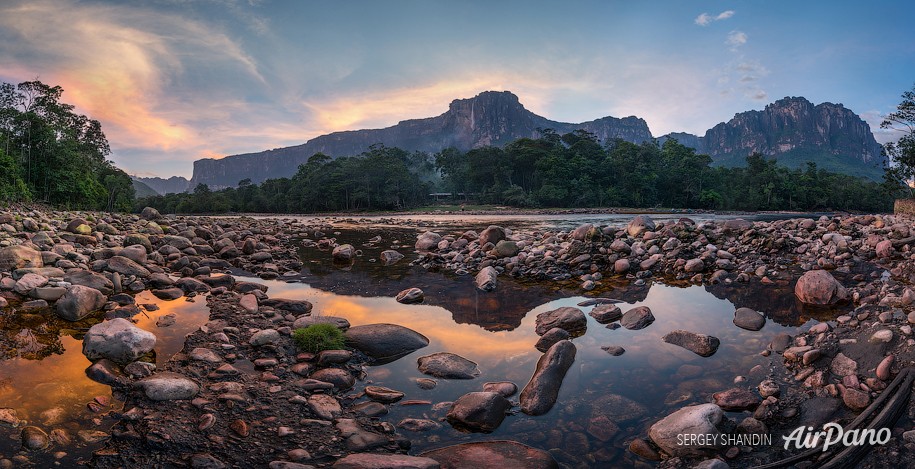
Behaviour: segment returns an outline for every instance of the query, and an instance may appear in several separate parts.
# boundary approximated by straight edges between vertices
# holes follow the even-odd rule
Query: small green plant
[[[344,345],[344,335],[335,325],[323,323],[325,324],[316,324],[303,328],[296,329],[293,334],[293,338],[296,344],[303,350],[313,353],[317,353],[326,350],[342,349]]]

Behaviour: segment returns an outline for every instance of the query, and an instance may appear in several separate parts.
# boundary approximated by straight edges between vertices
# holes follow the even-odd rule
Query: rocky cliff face
[[[195,161],[190,187],[203,183],[215,188],[234,186],[242,179],[249,178],[256,183],[271,178],[291,176],[311,156],[319,152],[335,157],[361,154],[370,146],[378,143],[411,151],[422,151],[433,153],[452,146],[464,150],[490,145],[499,146],[523,137],[538,137],[537,128],[550,128],[561,134],[581,128],[593,133],[604,142],[617,137],[637,144],[653,138],[645,121],[635,117],[618,118],[608,117],[578,124],[551,121],[526,110],[515,95],[507,92],[484,92],[473,98],[456,100],[451,103],[447,112],[436,117],[403,121],[394,126],[382,129],[337,132],[315,138],[302,145],[261,152],[229,156],[219,160],[207,159]]]
[[[680,133],[669,134],[661,138],[674,137],[681,143],[711,156],[715,164],[726,166],[742,166],[747,155],[755,152],[778,159],[781,164],[791,167],[803,167],[807,161],[816,162],[819,167],[841,172],[879,178],[884,158],[881,146],[876,142],[868,124],[853,112],[840,104],[826,103],[815,105],[801,97],[787,97],[766,106],[764,110],[739,113],[730,121],[721,123],[706,132],[703,137]]]
[[[185,177],[172,176],[171,178],[165,179],[157,177],[133,177],[131,178],[142,183],[152,189],[160,195],[164,195],[170,193],[181,193],[187,191],[189,187],[189,182]]]

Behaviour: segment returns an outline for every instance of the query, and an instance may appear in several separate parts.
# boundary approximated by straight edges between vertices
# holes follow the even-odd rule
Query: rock
[[[66,293],[57,301],[56,306],[57,315],[62,318],[69,321],[77,321],[85,317],[91,313],[99,310],[105,305],[106,299],[105,295],[96,289],[80,285],[73,285],[68,288]]]
[[[249,340],[250,345],[257,347],[269,344],[278,344],[281,340],[280,333],[274,329],[264,329],[252,334]]]
[[[632,237],[637,237],[647,231],[653,231],[656,229],[656,225],[651,217],[647,215],[638,215],[631,220],[627,225],[626,230],[627,234]]]
[[[549,411],[555,403],[564,378],[566,373],[574,361],[576,353],[576,347],[569,340],[562,340],[553,345],[541,356],[531,379],[521,392],[520,397],[521,411],[530,415],[542,415]]]
[[[155,335],[139,328],[126,319],[117,318],[94,325],[90,328],[83,339],[83,354],[91,360],[106,358],[120,364],[125,364],[134,361],[154,348],[156,341]]]
[[[155,221],[163,218],[157,209],[150,207],[146,207],[140,212],[140,217],[145,220]]]
[[[85,371],[88,378],[96,382],[113,387],[125,386],[129,384],[129,379],[120,369],[115,363],[107,359],[101,359],[88,367]]]
[[[210,287],[201,281],[191,277],[184,277],[175,281],[175,286],[179,288],[186,294],[194,292],[206,293],[210,291]]]
[[[745,389],[737,388],[732,388],[725,391],[718,392],[713,394],[713,398],[714,404],[718,405],[722,410],[729,411],[753,410],[760,404],[761,398],[754,393]]]
[[[344,318],[332,316],[303,316],[296,319],[293,324],[293,329],[306,328],[315,324],[331,324],[344,331],[350,328],[350,322]]]
[[[335,262],[352,262],[355,258],[355,248],[350,244],[344,244],[338,246],[333,249],[332,253],[332,257]]]
[[[837,375],[842,377],[856,374],[857,372],[858,364],[853,360],[849,358],[842,353],[838,353],[833,359],[830,367],[832,372]]]
[[[740,234],[753,228],[753,223],[744,219],[737,218],[739,219],[734,219],[725,221],[722,226],[724,232],[728,232],[734,234]]]
[[[249,314],[253,314],[258,312],[258,302],[257,297],[253,294],[245,294],[239,301],[239,305],[245,313]]]
[[[119,255],[126,257],[141,265],[146,263],[148,259],[147,256],[147,251],[145,247],[139,244],[127,246],[122,249],[121,250]]]
[[[715,337],[683,330],[674,330],[661,338],[666,343],[679,346],[691,351],[696,354],[703,357],[708,357],[714,354],[717,350],[720,343],[719,339]]]
[[[353,356],[353,352],[346,350],[322,350],[317,357],[317,362],[319,365],[338,364],[344,364],[351,360]]]
[[[421,303],[424,298],[424,293],[421,289],[417,288],[408,288],[398,293],[395,299],[397,302],[405,304],[412,304]]]
[[[440,424],[434,421],[426,419],[405,418],[398,422],[397,427],[413,432],[422,432],[434,430],[441,428]]]
[[[92,288],[98,290],[106,295],[113,293],[114,289],[113,282],[103,275],[86,270],[71,270],[63,276],[64,281],[74,285],[80,285]]]
[[[621,309],[616,304],[602,304],[594,307],[588,314],[601,324],[607,324],[621,319],[622,315]]]
[[[459,397],[452,405],[446,417],[449,423],[458,430],[489,433],[497,429],[504,419],[506,413],[511,407],[511,403],[499,393],[491,392],[472,392]]]
[[[43,276],[33,273],[27,273],[19,278],[19,279],[14,286],[13,290],[21,295],[25,296],[29,295],[32,291],[34,289],[42,287],[48,284],[48,279]]]
[[[120,256],[112,256],[107,263],[106,270],[119,273],[123,275],[131,275],[146,278],[151,275],[149,270],[126,257]]]
[[[700,457],[720,448],[715,442],[721,441],[722,432],[717,428],[724,418],[724,414],[721,408],[714,404],[702,404],[693,406],[688,406],[674,412],[651,426],[649,430],[649,436],[654,443],[670,456],[677,457]],[[705,435],[704,441],[688,445],[681,444],[684,434]]]
[[[185,292],[181,289],[176,287],[174,288],[158,289],[150,291],[153,295],[160,299],[169,301],[173,300],[183,297]]]
[[[879,364],[876,369],[876,375],[879,380],[888,381],[892,378],[891,369],[895,358],[894,355],[887,355]]]
[[[691,469],[730,469],[730,467],[727,463],[720,459],[709,459],[702,461],[692,467]]]
[[[420,456],[430,458],[438,461],[443,469],[478,468],[527,469],[559,469],[559,465],[548,452],[513,441],[503,440],[486,441],[467,443],[440,448],[420,454]]]
[[[357,453],[355,454],[350,454],[336,461],[331,467],[335,469],[438,469],[441,467],[438,462],[433,459],[422,457],[394,454]]]
[[[792,339],[791,335],[783,332],[776,335],[769,344],[768,349],[777,352],[782,352],[790,346]]]
[[[380,259],[385,266],[393,265],[399,261],[404,258],[404,255],[397,251],[393,250],[385,250],[380,253]]]
[[[33,426],[25,426],[21,432],[21,441],[24,448],[35,451],[38,450],[42,450],[46,448],[50,445],[50,439],[47,433],[46,433],[40,428]]]
[[[892,244],[892,240],[884,240],[877,243],[875,247],[875,251],[878,257],[883,258],[889,258],[893,255],[895,250]]]
[[[499,257],[511,257],[517,255],[520,250],[517,244],[513,241],[505,240],[501,240],[496,244],[495,248],[496,252]]]
[[[881,330],[877,331],[867,340],[871,343],[888,343],[892,341],[893,337],[893,331],[886,329]]]
[[[706,268],[702,259],[695,258],[687,260],[684,266],[684,271],[690,273],[697,273],[701,272]]]
[[[501,381],[499,382],[490,382],[484,383],[483,388],[483,392],[496,392],[502,395],[507,398],[513,396],[518,391],[517,385],[511,382],[507,381]]]
[[[330,421],[342,416],[343,412],[341,407],[337,399],[330,395],[324,394],[314,394],[308,397],[308,405],[310,410],[320,419]]]
[[[569,332],[563,329],[557,328],[553,328],[542,335],[535,345],[536,349],[541,352],[545,352],[557,342],[571,338],[571,336]]]
[[[40,252],[25,246],[16,245],[0,248],[0,271],[11,271],[22,268],[39,268],[44,266]]]
[[[857,389],[847,387],[843,395],[843,402],[851,409],[855,411],[861,411],[867,408],[870,403],[870,395],[867,393]]]
[[[636,438],[630,442],[629,447],[630,452],[650,461],[661,461],[661,455],[651,446],[649,442],[641,438]]]
[[[338,368],[323,368],[311,374],[311,378],[320,381],[333,384],[333,386],[340,390],[347,390],[353,387],[355,383],[355,379],[349,371]]]
[[[487,266],[480,270],[475,277],[475,286],[480,290],[487,292],[495,290],[497,285],[497,279],[498,273],[495,268],[491,266]]]
[[[634,330],[643,329],[652,323],[655,319],[650,309],[646,306],[639,306],[629,310],[621,316],[620,324],[627,329]]]
[[[5,428],[13,428],[17,427],[20,423],[20,419],[18,417],[18,413],[15,409],[9,408],[0,408],[0,427]]]
[[[749,308],[739,308],[735,311],[735,315],[733,320],[734,324],[741,328],[748,330],[755,331],[762,329],[766,322],[766,317],[754,310]]]
[[[480,375],[480,371],[476,363],[460,356],[455,354],[444,352],[440,352],[418,358],[418,368],[420,372],[434,377],[446,379],[472,379]]]
[[[138,233],[130,233],[125,235],[124,241],[122,245],[126,247],[134,245],[140,245],[146,248],[147,253],[153,253],[152,245],[149,239],[146,235]]]
[[[833,305],[845,301],[848,297],[847,290],[828,272],[824,270],[813,270],[807,272],[800,277],[795,287],[795,294],[802,303],[814,305]]]
[[[189,400],[196,396],[200,389],[197,383],[181,374],[170,372],[161,372],[140,380],[134,385],[142,389],[147,398],[156,401],[181,400]]]
[[[503,227],[492,225],[481,232],[478,239],[479,245],[482,247],[490,243],[495,245],[500,241],[506,239],[506,233]]]
[[[614,266],[614,272],[618,274],[622,274],[628,272],[630,268],[630,263],[628,259],[622,258],[624,259],[619,259],[615,261]]]
[[[438,243],[443,239],[438,233],[432,232],[427,231],[419,236],[417,241],[414,246],[417,251],[428,251],[437,247]]]
[[[200,361],[216,364],[223,362],[222,358],[213,351],[207,348],[197,347],[192,350],[188,356],[191,360]]]
[[[771,396],[779,397],[780,392],[780,388],[778,384],[774,380],[768,379],[761,382],[758,386],[758,390],[761,396],[764,398]]]
[[[619,346],[603,346],[600,348],[612,356],[619,356],[625,353],[625,349],[623,347]]]
[[[306,315],[311,313],[313,306],[311,303],[305,300],[296,300],[281,298],[267,298],[259,302],[263,305],[268,306],[297,315]]]
[[[404,393],[381,386],[366,386],[365,389],[366,396],[375,401],[387,404],[393,403],[399,401],[404,397]]]
[[[549,329],[558,328],[566,330],[573,336],[583,335],[587,328],[587,321],[585,315],[580,309],[573,307],[560,307],[560,308],[541,313],[536,317],[535,325],[536,323],[535,332],[539,335],[544,335]]]
[[[424,335],[405,327],[392,324],[368,324],[349,328],[345,333],[345,337],[348,344],[378,361],[389,362],[413,352],[428,345],[429,341]]]

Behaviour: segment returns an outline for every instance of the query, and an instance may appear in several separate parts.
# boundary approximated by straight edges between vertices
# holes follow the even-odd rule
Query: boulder
[[[155,401],[186,400],[194,398],[200,390],[199,385],[194,381],[181,374],[170,372],[160,372],[136,382],[136,387],[142,389],[147,398]]]
[[[601,324],[607,324],[621,319],[622,315],[621,309],[616,304],[601,304],[594,307],[588,314]]]
[[[517,255],[520,250],[519,246],[513,241],[505,240],[501,240],[495,245],[495,249],[496,253],[499,257],[511,257]]]
[[[732,388],[725,391],[718,392],[713,394],[713,398],[714,404],[718,405],[723,411],[735,411],[752,410],[759,406],[761,399],[757,394],[746,389],[738,388]]]
[[[76,285],[81,285],[95,289],[106,295],[113,293],[114,289],[113,282],[103,275],[86,270],[72,270],[63,277],[64,281]]]
[[[551,329],[558,328],[566,330],[573,336],[578,336],[583,335],[587,328],[587,320],[584,314],[580,309],[573,307],[560,307],[560,308],[541,313],[536,318],[536,325],[535,332],[541,336]]]
[[[474,468],[529,469],[560,469],[558,465],[549,452],[531,447],[514,441],[502,440],[485,441],[466,443],[435,449],[419,455],[438,461],[443,469]]]
[[[482,247],[489,243],[495,245],[500,241],[506,239],[506,233],[503,227],[492,225],[481,232],[478,239],[479,245]]]
[[[391,324],[369,324],[349,328],[345,333],[345,337],[348,344],[378,361],[390,362],[429,345],[429,339],[417,332],[402,326]]]
[[[458,430],[474,432],[490,433],[500,426],[505,417],[506,413],[511,407],[511,403],[499,393],[493,392],[470,392],[458,398],[452,405],[446,417],[449,423]]]
[[[531,379],[521,392],[520,397],[521,411],[530,415],[542,415],[549,411],[555,403],[565,375],[574,361],[576,353],[576,347],[569,340],[562,340],[553,345],[541,356]]]
[[[475,286],[480,290],[487,292],[492,291],[496,289],[498,272],[493,266],[487,266],[480,270],[475,277]]]
[[[417,288],[408,288],[398,293],[395,299],[397,302],[405,304],[412,304],[421,303],[424,298],[424,293],[421,289]]]
[[[438,233],[427,231],[420,235],[415,245],[415,249],[418,251],[428,251],[433,249],[437,247],[442,238]]]
[[[480,375],[480,371],[476,363],[453,353],[441,352],[417,358],[418,368],[420,372],[434,377],[446,379],[472,379]]]
[[[752,309],[743,307],[745,308],[738,308],[735,312],[733,323],[739,327],[747,330],[756,331],[762,329],[766,322],[765,316],[758,312]]]
[[[652,425],[649,430],[649,437],[663,451],[672,457],[701,457],[720,449],[721,436],[722,432],[717,428],[724,418],[724,414],[721,408],[714,404],[702,404],[693,406],[688,406],[678,410]],[[684,434],[695,435],[705,435],[704,441],[694,444],[686,445],[682,444]]]
[[[702,357],[708,357],[714,354],[717,350],[720,343],[719,339],[715,337],[683,330],[674,330],[661,338],[666,343],[679,346],[688,350]]]
[[[333,249],[332,253],[332,257],[335,262],[352,262],[355,258],[355,248],[350,244],[344,244],[338,246]]]
[[[647,215],[638,215],[631,220],[627,225],[626,231],[630,237],[636,237],[647,231],[655,231],[656,226],[652,218]]]
[[[541,352],[545,352],[556,343],[562,340],[566,340],[571,338],[571,334],[567,331],[559,328],[553,328],[544,333],[536,343],[535,348]]]
[[[22,268],[38,268],[43,267],[42,257],[40,252],[25,246],[18,245],[14,245],[0,248],[0,271],[11,271]]]
[[[311,303],[305,300],[296,300],[280,298],[269,298],[261,301],[261,304],[291,313],[295,315],[306,315],[311,313],[313,306]]]
[[[158,210],[154,208],[150,207],[146,207],[140,212],[140,217],[145,220],[149,220],[151,221],[158,220],[162,218],[162,216]]]
[[[380,259],[385,266],[392,265],[404,258],[404,255],[394,250],[385,250],[380,253]]]
[[[42,287],[48,284],[48,279],[43,276],[33,273],[25,273],[16,283],[13,288],[15,292],[25,296],[30,294],[30,292],[34,289]]]
[[[83,354],[91,360],[106,358],[123,365],[134,361],[154,348],[156,341],[155,335],[137,327],[128,320],[121,318],[117,318],[94,325],[90,328],[83,339]]]
[[[58,316],[69,321],[78,321],[93,312],[101,309],[105,304],[107,298],[103,293],[96,289],[90,287],[79,285],[71,285],[56,304],[56,311]]]
[[[107,260],[106,270],[119,273],[123,275],[132,275],[145,278],[150,276],[150,271],[127,257],[121,256],[114,256]]]
[[[293,329],[306,328],[315,324],[331,324],[344,331],[350,328],[350,324],[348,320],[344,318],[332,316],[303,316],[296,319],[293,324]]]
[[[795,287],[795,296],[803,303],[813,305],[833,305],[845,301],[848,297],[847,290],[828,272],[824,270],[813,270],[807,272],[800,277]]]
[[[620,324],[627,329],[634,330],[642,329],[653,323],[655,319],[650,309],[646,306],[640,306],[631,309],[622,315],[620,320]]]

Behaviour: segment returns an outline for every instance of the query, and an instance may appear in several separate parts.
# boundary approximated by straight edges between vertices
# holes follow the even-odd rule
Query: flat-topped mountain
[[[463,151],[489,145],[502,145],[523,137],[538,137],[537,128],[549,128],[563,134],[580,128],[592,132],[603,141],[620,138],[637,143],[653,139],[645,120],[635,117],[618,118],[608,117],[577,124],[553,121],[537,115],[524,108],[517,96],[509,92],[486,91],[470,99],[453,100],[447,112],[432,118],[406,120],[388,128],[337,132],[314,138],[302,145],[246,154],[228,156],[221,159],[202,159],[194,162],[194,171],[189,187],[193,188],[201,182],[213,188],[237,185],[240,180],[248,178],[257,183],[269,178],[288,177],[295,173],[299,165],[318,152],[334,157],[358,155],[377,143],[410,151],[423,151],[433,153],[449,147],[455,147]]]
[[[868,124],[856,114],[842,105],[827,102],[816,105],[802,97],[787,97],[768,105],[761,111],[749,111],[736,114],[730,121],[720,123],[701,136],[683,133],[671,133],[658,139],[675,138],[681,143],[713,157],[713,164],[723,166],[744,166],[746,155],[755,152],[777,159],[781,165],[795,168],[804,167],[807,161],[814,161],[818,167],[837,172],[863,176],[878,180],[882,177],[885,158],[880,144],[876,142]]]
[[[141,183],[147,186],[160,195],[164,195],[170,193],[179,193],[186,192],[189,188],[189,181],[183,177],[175,176],[165,179],[158,177],[140,177],[132,176],[133,180]]]
[[[654,139],[645,120],[632,116],[623,118],[607,117],[580,123],[557,122],[537,115],[524,108],[517,96],[507,91],[486,91],[472,98],[452,101],[447,112],[432,118],[406,120],[387,128],[336,132],[314,138],[301,145],[215,159],[195,160],[193,176],[186,187],[190,189],[201,183],[215,189],[234,186],[245,178],[257,183],[267,179],[290,176],[313,155],[320,152],[333,157],[359,155],[375,143],[406,150],[434,153],[449,147],[455,147],[463,151],[489,145],[500,146],[520,138],[540,136],[537,129],[552,129],[561,134],[581,129],[594,133],[603,143],[619,137],[635,144]],[[672,133],[658,138],[662,142],[668,138],[675,138],[681,143],[711,156],[715,165],[742,166],[748,154],[758,152],[776,159],[784,166],[803,167],[807,161],[815,161],[819,167],[838,172],[880,179],[885,158],[868,125],[855,113],[839,104],[825,103],[814,105],[804,98],[792,97],[767,105],[764,110],[739,113],[730,121],[720,123],[700,136],[684,133]],[[141,180],[161,193],[156,181]]]

